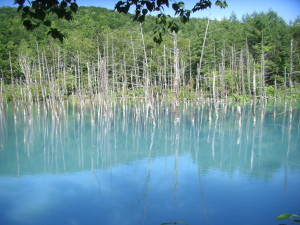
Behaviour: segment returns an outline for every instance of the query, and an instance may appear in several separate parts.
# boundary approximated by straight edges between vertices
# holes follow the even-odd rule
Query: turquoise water
[[[210,119],[208,106],[195,109],[189,105],[181,106],[180,121],[176,126],[173,121],[171,107],[160,105],[155,108],[156,127],[153,127],[151,120],[143,110],[139,111],[134,107],[114,107],[110,115],[101,112],[91,124],[90,113],[87,109],[84,118],[79,117],[75,108],[69,107],[65,115],[61,115],[59,122],[41,108],[40,112],[33,106],[31,122],[25,117],[21,106],[17,114],[17,119],[14,123],[13,107],[5,106],[0,118],[0,224],[131,224],[159,224],[169,222],[183,221],[188,224],[208,224],[212,225],[227,224],[288,224],[289,221],[274,221],[277,216],[284,213],[293,213],[300,214],[300,132],[299,109],[294,109],[292,121],[282,106],[277,108],[275,119],[273,107],[267,107],[262,118],[258,107],[256,122],[254,126],[251,106],[242,107],[241,121],[239,122],[236,109],[228,106],[226,111],[221,109],[217,120],[212,110]]]

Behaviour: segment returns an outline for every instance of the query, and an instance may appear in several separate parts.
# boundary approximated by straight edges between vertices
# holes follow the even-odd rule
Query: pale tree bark
[[[254,95],[253,99],[254,103],[253,101],[254,105],[254,113],[253,111],[254,125],[256,122],[256,65],[254,61],[253,77],[253,97]]]
[[[290,113],[292,117],[292,112],[293,108],[292,110],[293,93],[293,83],[292,79],[293,69],[293,38],[291,41],[290,59]]]
[[[142,40],[144,56],[145,72],[145,85],[144,83],[145,91],[145,96],[146,106],[147,110],[150,109],[150,113],[152,118],[153,124],[155,127],[155,120],[154,116],[152,103],[151,100],[150,86],[149,69],[147,58],[146,50],[145,45],[143,33],[142,26],[142,24],[140,24],[140,29]]]
[[[179,63],[179,55],[177,45],[177,36],[174,31],[173,35],[174,37],[174,70],[173,89],[173,99],[174,97],[173,104],[174,121],[175,123],[179,122],[179,82],[180,78]]]
[[[12,70],[11,56],[9,51],[9,61],[10,65],[11,77],[11,84],[12,94],[14,109],[14,118],[16,121],[16,99],[15,92],[14,81],[13,68]]]
[[[246,58],[247,62],[247,75],[248,89],[249,101],[251,98],[251,64],[249,50],[248,44],[246,41],[246,56],[247,60]]]
[[[195,101],[198,101],[199,89],[199,84],[201,71],[203,58],[205,45],[206,43],[206,41],[208,30],[209,25],[210,21],[210,17],[209,15],[206,28],[203,42],[202,46],[200,59],[199,62],[199,68],[197,72],[197,81],[199,82],[196,82],[196,90]]]

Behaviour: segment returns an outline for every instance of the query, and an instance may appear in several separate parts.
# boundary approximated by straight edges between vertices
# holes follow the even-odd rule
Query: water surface
[[[273,221],[277,216],[284,213],[293,213],[300,214],[300,158],[299,109],[294,109],[292,119],[282,106],[276,109],[276,118],[272,106],[267,107],[262,117],[258,107],[255,125],[253,121],[253,107],[243,105],[240,122],[235,107],[228,106],[226,110],[220,109],[218,119],[208,107],[185,105],[181,107],[179,124],[174,124],[171,107],[164,105],[155,106],[156,127],[154,127],[144,108],[138,109],[133,106],[124,107],[114,106],[110,115],[100,112],[92,124],[88,108],[83,118],[78,115],[76,108],[68,107],[65,115],[57,119],[34,106],[31,121],[24,114],[20,106],[15,122],[13,114],[13,106],[4,107],[0,117],[0,224],[159,224],[168,222],[183,221],[189,224],[208,224],[212,225],[225,224],[280,224],[282,221]]]

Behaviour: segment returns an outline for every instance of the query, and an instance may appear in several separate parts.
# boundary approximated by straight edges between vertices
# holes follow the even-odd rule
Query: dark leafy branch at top
[[[73,20],[73,13],[76,13],[78,9],[78,5],[76,4],[76,0],[63,0],[59,2],[58,0],[32,0],[34,1],[26,0],[31,6],[25,6],[25,0],[15,0],[15,4],[19,5],[17,10],[21,13],[22,22],[24,26],[27,30],[33,30],[41,25],[41,24],[49,28],[48,34],[54,38],[58,38],[62,43],[64,36],[57,28],[53,28],[52,25],[50,18],[49,20],[49,15],[52,14],[56,15],[59,19],[64,19],[68,21]]]
[[[131,7],[133,7],[135,13],[133,19],[134,21],[138,21],[144,23],[146,15],[150,12],[159,12],[156,19],[156,25],[157,25],[154,29],[154,35],[153,39],[156,43],[160,44],[163,40],[162,38],[164,34],[165,34],[167,30],[177,33],[179,31],[179,27],[175,20],[170,15],[166,15],[164,11],[164,7],[170,7],[169,0],[146,0],[142,1],[134,0],[128,0],[124,1],[119,1],[116,5],[114,9],[121,13],[128,13]],[[174,11],[175,16],[179,16],[181,22],[184,24],[188,22],[191,14],[192,13],[209,8],[213,5],[210,0],[201,0],[195,4],[192,10],[185,9],[185,5],[183,1],[173,3],[172,8]],[[217,0],[214,4],[222,8],[228,7],[227,6],[226,0]]]
[[[58,38],[62,43],[64,36],[58,29],[52,27],[51,21],[48,16],[50,14],[54,14],[60,19],[64,19],[68,21],[73,20],[73,13],[76,13],[78,9],[78,5],[76,4],[76,0],[64,0],[60,1],[56,0],[27,0],[31,6],[24,6],[26,0],[15,0],[15,4],[19,4],[18,13],[20,10],[23,24],[27,30],[32,30],[40,26],[41,24],[49,28],[48,35],[50,35],[54,38]],[[128,0],[124,1],[118,1],[114,8],[120,13],[128,13],[131,7],[133,7],[135,12],[133,20],[142,23],[144,22],[147,14],[153,12],[159,12],[156,19],[156,26],[154,29],[154,33],[153,40],[159,44],[163,41],[163,36],[168,30],[176,33],[179,31],[179,27],[172,16],[166,14],[164,10],[165,7],[170,8],[169,0]],[[183,1],[173,3],[171,8],[175,11],[174,15],[179,17],[181,22],[184,24],[188,22],[191,14],[192,13],[209,8],[213,5],[210,0],[199,0],[191,10],[185,9],[185,5]],[[215,5],[223,8],[227,7],[226,0],[216,0]]]

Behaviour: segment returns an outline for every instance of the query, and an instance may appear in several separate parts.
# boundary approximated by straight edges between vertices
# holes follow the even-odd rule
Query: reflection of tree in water
[[[151,118],[144,117],[146,108],[136,109],[136,106],[118,107],[112,108],[111,116],[104,116],[95,114],[95,121],[92,125],[87,109],[85,117],[78,117],[76,109],[67,110],[67,114],[58,121],[41,111],[39,118],[33,110],[33,119],[31,125],[22,118],[22,112],[18,111],[16,127],[7,125],[14,121],[12,114],[6,114],[12,107],[4,108],[1,124],[7,123],[1,127],[2,137],[9,135],[17,141],[10,144],[1,139],[1,143],[5,149],[12,148],[18,149],[19,163],[16,162],[16,152],[2,150],[2,154],[6,161],[1,167],[1,172],[15,176],[29,173],[61,173],[92,170],[95,176],[95,171],[99,169],[108,170],[115,166],[130,164],[145,159],[150,159],[150,165],[152,159],[159,157],[165,157],[165,172],[168,167],[168,157],[174,155],[175,159],[175,172],[176,176],[177,160],[182,154],[189,153],[202,172],[206,173],[211,169],[218,169],[232,174],[237,170],[250,176],[268,179],[279,169],[288,162],[288,167],[298,167],[299,163],[296,150],[299,125],[299,110],[295,109],[293,113],[293,120],[286,120],[286,113],[282,113],[283,109],[279,108],[275,121],[273,111],[267,107],[262,117],[258,117],[255,127],[252,123],[253,107],[249,106],[241,107],[241,121],[237,120],[237,111],[223,109],[218,112],[218,120],[213,113],[209,119],[210,108],[201,106],[196,109],[188,106],[181,107],[180,123],[174,125],[170,109],[168,105],[159,104],[153,109],[158,118],[155,133],[151,124]],[[193,152],[197,152],[197,158]]]

